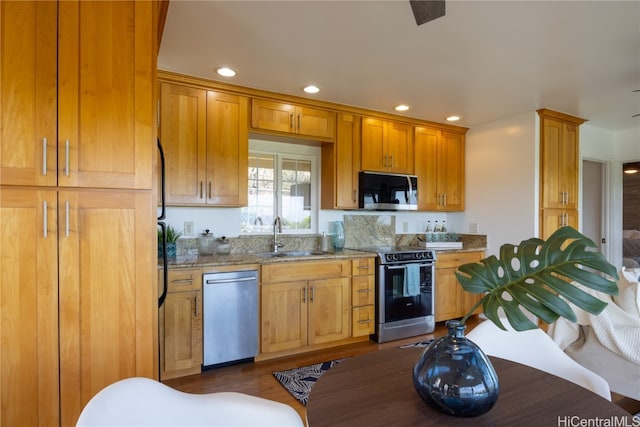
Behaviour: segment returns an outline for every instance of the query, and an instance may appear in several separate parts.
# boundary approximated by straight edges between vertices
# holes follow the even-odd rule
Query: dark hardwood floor
[[[207,393],[225,391],[232,391],[244,393],[288,404],[298,412],[303,420],[306,419],[306,408],[288,393],[273,376],[272,372],[294,368],[322,362],[400,346],[406,344],[443,336],[447,332],[444,324],[438,323],[434,333],[426,335],[380,344],[370,341],[342,346],[294,356],[252,363],[246,363],[211,369],[200,374],[164,381],[165,384],[182,391],[192,393]],[[631,413],[636,413],[640,411],[640,402],[614,394],[613,401],[624,409]],[[467,333],[477,324],[478,319],[469,319],[467,323]]]

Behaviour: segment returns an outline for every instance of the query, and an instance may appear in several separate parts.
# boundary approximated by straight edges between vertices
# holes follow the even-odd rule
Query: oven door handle
[[[406,269],[406,265],[394,266],[390,265],[386,265],[385,267],[390,270]],[[420,264],[419,267],[432,267],[433,265],[433,263],[429,263],[425,264]]]

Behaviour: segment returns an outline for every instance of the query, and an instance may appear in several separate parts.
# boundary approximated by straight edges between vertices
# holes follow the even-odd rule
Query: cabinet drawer
[[[356,337],[369,335],[375,333],[375,311],[373,305],[367,305],[369,306],[354,307],[352,313],[352,336]]]
[[[354,276],[352,279],[352,306],[360,306],[374,304],[375,300],[375,294],[374,290],[375,282],[375,276],[371,275],[367,276]]]
[[[444,253],[438,253],[436,257],[436,268],[456,268],[463,264],[479,261],[483,257],[484,251],[478,251],[476,252],[466,252]]]
[[[349,260],[343,260],[333,261],[323,261],[281,262],[262,266],[262,282],[267,283],[288,282],[302,280],[310,280],[349,276],[351,273],[351,265]]]
[[[355,276],[367,275],[371,275],[375,274],[375,258],[359,258],[352,260],[352,275]]]
[[[202,289],[202,269],[180,269],[178,270],[169,270],[168,275],[168,292],[174,292],[197,291]]]

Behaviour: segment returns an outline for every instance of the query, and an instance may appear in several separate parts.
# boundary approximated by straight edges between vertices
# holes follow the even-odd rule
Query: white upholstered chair
[[[304,423],[296,411],[291,407],[285,404],[245,394],[233,392],[222,392],[206,394],[191,394],[178,391],[152,379],[136,377],[122,380],[107,386],[92,398],[84,408],[77,423],[77,427],[100,426],[254,426],[303,427]]]
[[[600,376],[580,365],[564,353],[560,348],[544,331],[537,329],[522,331],[514,331],[507,320],[503,319],[502,323],[509,330],[505,331],[496,326],[492,321],[486,320],[482,322],[466,334],[467,338],[475,343],[488,355],[517,362],[565,379],[588,389],[610,401],[612,397],[608,383]]]

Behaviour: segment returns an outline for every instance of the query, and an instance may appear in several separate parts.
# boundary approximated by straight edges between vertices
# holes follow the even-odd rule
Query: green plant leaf
[[[609,295],[617,295],[618,291],[617,283],[618,277],[616,268],[606,261],[605,257],[596,250],[597,246],[589,239],[571,227],[562,227],[555,232],[545,241],[535,238],[522,241],[519,245],[505,244],[500,248],[500,260],[492,255],[476,263],[465,264],[459,267],[456,276],[465,291],[478,294],[485,294],[476,306],[463,319],[463,323],[481,303],[484,314],[500,328],[505,329],[500,319],[500,309],[502,309],[507,320],[516,331],[533,329],[538,326],[528,318],[522,310],[525,309],[546,322],[551,324],[561,316],[575,322],[576,316],[568,302],[592,314],[599,314],[608,304],[579,288],[576,283]]]

